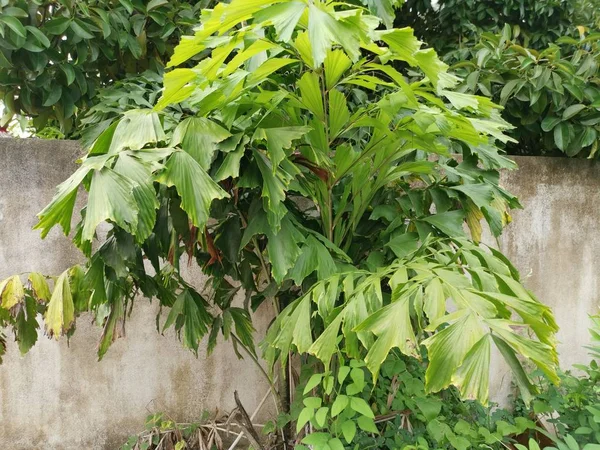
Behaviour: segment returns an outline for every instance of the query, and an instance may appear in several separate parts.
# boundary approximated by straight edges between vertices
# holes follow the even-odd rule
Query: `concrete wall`
[[[600,313],[600,299],[600,206],[600,164],[592,161],[561,158],[516,157],[520,170],[504,173],[502,177],[503,186],[518,197],[525,209],[512,211],[513,220],[500,239],[500,248],[518,268],[525,284],[541,301],[551,306],[560,327],[558,352],[562,368],[568,370],[573,364],[589,362],[588,350],[583,347],[589,343],[589,315]],[[504,404],[510,391],[510,378],[507,367],[495,360],[496,367],[493,371],[493,398]]]
[[[190,352],[184,349],[173,335],[160,336],[155,329],[155,307],[141,298],[127,324],[127,337],[116,341],[101,362],[96,361],[96,347],[101,331],[85,316],[77,320],[77,332],[68,344],[65,338],[58,343],[41,336],[35,347],[22,358],[14,342],[9,343],[8,353],[0,367],[0,449],[41,449],[45,450],[118,449],[127,436],[143,430],[145,417],[151,412],[165,411],[177,420],[189,421],[200,417],[204,410],[227,412],[234,407],[233,392],[237,389],[244,404],[251,413],[267,391],[268,387],[250,361],[238,361],[229,343],[222,343],[209,358],[201,349],[198,359]],[[36,222],[36,215],[52,198],[55,186],[71,173],[80,150],[76,142],[0,139],[0,280],[11,274],[32,271],[57,274],[79,260],[80,254],[56,228],[42,242],[38,232],[31,229]],[[258,325],[264,330],[269,313],[261,315]]]
[[[116,449],[126,436],[142,429],[145,416],[150,412],[167,411],[176,419],[189,420],[200,416],[203,410],[228,410],[233,407],[233,390],[237,389],[249,410],[253,410],[268,388],[249,362],[238,361],[226,342],[208,359],[202,351],[198,360],[172,336],[159,336],[154,327],[154,307],[140,301],[127,327],[128,335],[114,344],[102,362],[96,362],[95,351],[100,332],[86,316],[78,320],[76,334],[69,344],[63,339],[58,344],[43,337],[28,355],[21,357],[12,343],[4,362],[0,367],[0,447],[15,449]],[[517,158],[521,170],[504,174],[503,185],[520,197],[525,209],[513,213],[513,220],[499,244],[521,271],[527,285],[543,301],[553,307],[561,329],[559,336],[561,361],[566,366],[589,359],[583,345],[588,342],[587,315],[598,311],[599,299],[597,269],[600,265],[600,229],[598,209],[600,202],[600,165],[588,161],[546,158]],[[58,274],[81,256],[57,228],[43,242],[32,228],[36,221],[35,215],[51,200],[55,187],[71,173],[79,151],[77,143],[0,139],[0,279],[11,274],[30,271]],[[496,361],[493,386],[495,400],[503,400],[510,391],[510,379],[504,366]],[[263,331],[270,314],[264,312],[256,322]]]

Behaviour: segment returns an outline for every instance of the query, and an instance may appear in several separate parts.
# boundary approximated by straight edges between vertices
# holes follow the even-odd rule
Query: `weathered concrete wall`
[[[249,361],[238,361],[226,342],[208,359],[202,351],[197,360],[172,336],[159,336],[154,327],[154,308],[141,300],[127,325],[128,335],[114,344],[102,362],[96,362],[95,352],[100,330],[85,317],[78,319],[76,335],[69,344],[63,339],[59,344],[43,337],[28,355],[21,357],[15,345],[9,346],[9,353],[0,367],[0,448],[23,449],[116,449],[126,436],[142,429],[144,418],[149,412],[168,411],[175,419],[189,420],[200,416],[203,410],[227,410],[233,407],[233,391],[238,388],[243,402],[252,410],[268,389]],[[588,359],[584,344],[588,342],[587,315],[598,311],[599,299],[597,269],[600,265],[600,222],[598,212],[600,201],[600,165],[589,161],[546,158],[517,158],[521,170],[504,174],[503,185],[520,197],[525,209],[513,212],[513,221],[502,238],[501,247],[519,268],[527,285],[543,301],[553,307],[561,329],[559,336],[561,361],[565,367]],[[57,274],[81,256],[57,228],[43,242],[31,228],[36,222],[35,216],[51,199],[55,186],[71,174],[79,149],[75,142],[0,139],[0,280],[10,274],[32,271]],[[493,386],[494,398],[503,399],[510,391],[510,379],[504,366],[496,361]],[[256,321],[263,330],[270,314],[264,314]]]
[[[185,350],[173,335],[161,336],[155,330],[155,307],[140,298],[132,317],[127,324],[127,337],[116,341],[101,362],[96,361],[96,347],[101,331],[87,316],[77,320],[77,332],[69,344],[64,338],[58,344],[42,336],[28,355],[22,357],[13,342],[0,369],[0,449],[78,450],[83,449],[117,449],[127,436],[143,430],[145,416],[163,410],[177,420],[189,421],[200,417],[204,410],[227,412],[234,407],[233,392],[237,389],[244,404],[251,413],[269,389],[249,360],[239,362],[228,343],[222,343],[209,358],[201,349],[198,360],[191,352]],[[36,215],[52,198],[55,187],[71,173],[80,150],[76,142],[0,139],[0,280],[11,274],[33,271],[56,275],[80,258],[79,253],[56,228],[43,241],[32,227],[36,222]],[[262,314],[255,324],[264,330],[270,314]]]
[[[512,261],[520,271],[525,285],[543,302],[551,306],[560,327],[558,348],[561,366],[566,369],[577,363],[589,362],[588,351],[583,347],[590,342],[588,330],[590,324],[588,315],[600,313],[600,272],[600,164],[592,161],[560,158],[516,157],[520,170],[503,173],[502,185],[519,198],[524,208],[512,212],[513,220],[500,239],[500,248]],[[502,401],[510,391],[510,377],[505,366],[496,361],[497,368],[493,372],[494,399]]]

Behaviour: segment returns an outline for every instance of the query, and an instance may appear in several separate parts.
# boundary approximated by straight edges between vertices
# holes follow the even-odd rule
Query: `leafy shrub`
[[[387,358],[376,381],[371,376],[364,366],[364,362],[355,360],[346,361],[337,368],[337,375],[330,379],[328,375],[319,374],[311,375],[317,367],[309,364],[303,365],[305,382],[297,393],[297,403],[293,409],[300,432],[308,422],[313,432],[302,441],[321,449],[325,443],[331,448],[337,448],[342,443],[354,443],[354,448],[400,449],[411,450],[439,449],[498,448],[504,448],[518,436],[525,436],[537,426],[529,418],[513,416],[509,411],[484,406],[474,401],[461,401],[459,392],[453,387],[436,394],[425,393],[425,376],[426,362],[394,353]],[[327,392],[338,392],[335,398]],[[299,433],[299,441],[304,436]],[[301,445],[294,448],[305,448]]]
[[[0,2],[0,96],[5,108],[0,125],[4,126],[15,116],[31,117],[33,130],[40,131],[47,126],[59,128],[65,136],[78,137],[79,121],[87,109],[98,102],[96,95],[98,90],[132,74],[138,74],[148,70],[159,73],[170,57],[174,46],[185,32],[189,31],[201,9],[208,5],[208,1],[124,0],[117,2],[105,0],[81,1],[34,1],[18,0]]]
[[[520,31],[524,46],[539,50],[544,48],[562,36],[578,37],[577,26],[584,26],[592,29],[596,28],[600,17],[597,0],[438,0],[435,4],[429,0],[406,0],[396,19],[396,24],[412,26],[419,37],[432,46],[445,58],[449,58],[455,61],[465,59],[461,50],[474,46],[479,40],[482,33],[500,33],[505,25],[516,26]]]
[[[566,442],[570,448],[575,441],[573,445],[600,444],[600,369],[598,362],[600,355],[600,316],[591,317],[592,325],[590,331],[592,338],[592,343],[590,347],[592,359],[588,365],[578,365],[574,367],[582,373],[576,374],[570,372],[560,373],[561,382],[558,386],[550,385],[539,375],[543,388],[533,401],[531,411],[518,402],[517,407],[524,410],[526,414],[533,413],[544,418],[552,428],[553,433]]]
[[[455,64],[456,72],[464,78],[462,89],[466,92],[483,94],[504,106],[503,117],[515,127],[511,134],[516,141],[506,143],[506,149],[510,154],[547,155],[565,154],[569,156],[594,156],[598,148],[600,133],[600,83],[599,72],[600,58],[599,33],[577,39],[564,37],[540,51],[518,45],[510,27],[506,27],[501,35],[484,33],[478,46],[473,48],[470,60]]]

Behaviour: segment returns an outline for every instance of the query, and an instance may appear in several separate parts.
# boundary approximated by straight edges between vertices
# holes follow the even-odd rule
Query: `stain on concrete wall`
[[[557,337],[560,362],[563,369],[571,368],[573,364],[588,362],[590,358],[584,346],[589,343],[589,315],[600,313],[600,271],[600,166],[597,162],[578,159],[530,157],[516,157],[520,170],[504,173],[501,180],[503,187],[518,197],[524,208],[512,212],[513,220],[500,239],[500,248],[507,255],[520,271],[524,285],[536,295],[539,300],[552,307],[560,329]],[[493,398],[504,404],[511,391],[511,379],[507,367],[496,359],[493,373]]]
[[[155,329],[156,305],[141,297],[127,326],[127,337],[116,341],[102,361],[97,362],[96,347],[102,330],[93,324],[90,316],[78,317],[76,334],[68,343],[65,338],[56,343],[41,335],[35,347],[22,358],[15,343],[11,343],[0,370],[0,449],[81,450],[116,450],[129,435],[143,430],[145,418],[149,413],[165,411],[177,420],[188,421],[200,418],[204,410],[227,412],[234,407],[233,392],[237,389],[248,410],[253,411],[268,390],[267,384],[249,360],[239,361],[228,342],[221,343],[209,358],[202,347],[198,358],[184,349],[173,334],[162,336]],[[80,150],[76,142],[0,139],[0,279],[15,273],[38,271],[48,274],[58,274],[81,258],[79,252],[56,227],[44,241],[32,227],[36,222],[36,215],[53,197],[55,186],[67,178],[74,169]],[[261,311],[255,321],[260,333],[264,330],[271,316],[268,311]],[[189,274],[191,279],[198,279],[198,274]]]

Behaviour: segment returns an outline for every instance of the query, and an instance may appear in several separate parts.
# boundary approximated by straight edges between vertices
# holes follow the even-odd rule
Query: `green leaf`
[[[155,107],[155,110],[161,110],[170,105],[181,102],[189,97],[196,87],[192,85],[188,85],[189,82],[195,79],[198,75],[194,70],[185,68],[178,68],[166,73],[163,81],[164,89],[161,97]],[[180,48],[181,44],[176,48]]]
[[[398,235],[390,240],[385,246],[389,247],[393,251],[397,258],[403,258],[415,251],[419,246],[419,238],[417,233],[404,233]]]
[[[307,407],[315,409],[321,407],[322,403],[322,399],[318,397],[307,397],[303,399],[303,404]]]
[[[423,343],[427,347],[430,362],[426,372],[426,391],[431,392],[437,392],[447,387],[452,382],[452,377],[463,362],[467,354],[482,337],[484,333],[481,325],[476,315],[461,310],[462,317],[447,327],[428,338]]]
[[[586,108],[586,106],[582,104],[575,104],[566,108],[563,113],[562,118],[563,120],[567,120],[571,118]]]
[[[471,199],[479,208],[488,207],[493,200],[494,196],[494,192],[492,188],[489,184],[483,183],[476,184],[465,184],[458,186],[454,186],[450,188],[452,189],[461,192]]]
[[[331,437],[329,433],[321,432],[313,432],[305,437],[302,442],[309,445],[315,446],[315,448],[321,448],[327,445],[327,443]]]
[[[547,116],[542,120],[541,125],[542,130],[546,132],[552,131],[552,129],[562,121],[562,118],[553,116]]]
[[[464,233],[463,226],[464,212],[457,210],[432,215],[421,219],[422,220],[432,225],[445,234],[452,237],[455,236],[461,237],[465,235]]]
[[[7,6],[9,7],[3,7],[1,12],[3,13],[1,14],[17,17],[24,18],[28,18],[29,16],[27,12],[19,7]]]
[[[181,330],[180,335],[184,346],[197,353],[199,344],[203,337],[207,334],[209,324],[213,323],[213,318],[208,311],[208,304],[194,291],[190,289],[184,289],[178,296],[165,323],[163,330],[167,329],[175,323],[178,331]]]
[[[334,89],[329,92],[329,115],[330,139],[335,138],[348,124],[350,117],[350,112],[349,112],[345,96],[339,91]],[[339,164],[340,167],[345,167],[343,166],[352,162],[346,160],[343,164]]]
[[[513,79],[515,80],[510,80],[506,82],[506,83],[502,89],[500,95],[500,104],[505,105],[508,100],[514,92],[520,88],[523,82],[521,79]]]
[[[267,250],[268,256],[271,263],[271,269],[274,280],[278,283],[282,282],[289,270],[294,264],[300,254],[300,249],[298,244],[304,240],[304,237],[287,217],[281,221],[281,227],[277,233],[274,233],[269,230],[268,235]]]
[[[60,35],[66,31],[72,21],[68,18],[64,17],[60,17],[58,18],[54,18],[44,23],[43,28],[47,32],[52,35]]]
[[[139,243],[144,241],[151,235],[156,219],[156,210],[159,206],[159,202],[157,198],[153,184],[153,178],[150,164],[144,162],[128,153],[124,152],[120,154],[114,167],[115,172],[125,177],[134,183],[133,190],[133,195],[138,213],[136,229],[134,233]]]
[[[255,18],[256,22],[274,25],[277,34],[278,40],[284,42],[289,42],[295,29],[297,24],[306,8],[306,4],[299,1],[289,1],[273,5],[262,10],[255,14]]]
[[[77,193],[77,189],[92,168],[92,166],[88,163],[96,158],[89,159],[64,182],[57,187],[56,192],[52,200],[38,215],[39,221],[34,227],[34,229],[41,229],[41,235],[43,239],[49,232],[51,228],[59,224],[67,236],[70,232],[72,215]]]
[[[238,178],[240,170],[240,162],[243,157],[245,153],[245,148],[242,144],[237,150],[228,153],[223,162],[215,174],[214,179],[217,181],[221,181],[226,179],[230,177],[233,178]]]
[[[296,425],[296,433],[299,433],[308,422],[310,421],[314,414],[314,409],[312,408],[303,408],[300,412]]]
[[[366,417],[364,416],[360,416],[362,417],[358,417],[357,422],[358,426],[364,431],[368,433],[371,433],[378,434],[379,432],[377,428],[373,419],[373,418]]]
[[[389,305],[379,310],[370,316],[355,329],[355,331],[369,331],[375,334],[378,338],[369,350],[365,358],[366,365],[375,377],[379,371],[380,367],[392,348],[397,347],[406,355],[415,355],[416,341],[410,318],[410,299],[408,295],[401,295],[400,298],[396,299]]]
[[[52,337],[58,338],[61,334],[65,334],[70,329],[74,322],[74,306],[68,276],[68,269],[60,275],[56,281],[53,292],[46,311],[44,318],[46,326],[46,332]]]
[[[436,321],[446,313],[446,296],[443,290],[442,284],[438,278],[433,278],[425,288],[425,293],[423,309],[431,324]]]
[[[299,126],[295,127],[261,128],[257,128],[253,136],[253,140],[265,140],[269,157],[274,168],[287,156],[284,150],[292,148],[294,140],[298,140],[311,130],[311,128],[306,126]]]
[[[343,314],[339,314],[327,327],[324,331],[308,350],[308,352],[314,355],[322,361],[325,365],[327,367],[333,355],[337,349],[337,338],[343,317]]]
[[[165,135],[157,113],[151,110],[128,110],[116,127],[113,134],[109,151],[111,155],[119,152],[124,149],[138,150],[149,144],[156,144],[165,140]]]
[[[483,405],[487,405],[489,393],[489,382],[491,343],[491,335],[488,334],[480,339],[467,354],[462,364],[452,378],[452,383],[460,389],[462,399],[479,400]]]
[[[440,399],[433,397],[429,398],[425,397],[423,398],[419,398],[416,402],[418,408],[423,414],[428,422],[432,421],[439,416],[442,406],[442,402]]]
[[[417,62],[415,55],[420,49],[422,44],[414,35],[414,30],[408,27],[399,29],[395,29],[381,33],[381,39],[388,45],[390,49],[397,58],[407,62],[413,66],[417,66]]]
[[[50,41],[43,32],[37,28],[29,25],[25,26],[25,27],[28,32],[32,34],[41,45],[46,48],[50,47]]]
[[[59,85],[55,86],[53,86],[50,91],[47,95],[43,103],[43,106],[47,107],[55,104],[61,99],[62,93],[62,87]]]
[[[356,423],[351,419],[342,423],[341,428],[344,438],[348,444],[352,443],[353,440],[356,434]]]
[[[343,444],[340,439],[336,438],[335,438],[328,440],[328,445],[331,450],[344,450],[345,448]]]
[[[120,335],[119,326],[124,317],[125,312],[124,310],[123,299],[118,296],[115,298],[111,298],[108,316],[105,323],[98,347],[98,360],[100,361],[104,357],[110,346]]]
[[[33,346],[36,342],[38,337],[37,328],[38,330],[37,311],[37,306],[35,300],[29,297],[26,297],[23,305],[19,310],[15,319],[15,338],[18,343],[19,349],[22,355],[26,354]]]
[[[343,51],[338,49],[334,50],[329,50],[324,61],[324,70],[327,90],[331,90],[339,80],[345,71],[350,68],[352,63],[350,59]]]
[[[335,42],[342,46],[351,59],[356,60],[359,56],[359,39],[356,32],[356,25],[346,23],[342,20],[334,17],[327,11],[322,3],[310,3],[308,17],[308,35],[312,50],[312,57],[315,67],[319,67],[324,61],[328,51]]]
[[[168,5],[169,1],[167,0],[150,0],[147,5],[146,7],[146,11],[149,12],[164,5]]]
[[[79,19],[75,18],[70,22],[70,26],[74,33],[78,36],[83,39],[93,39],[94,36],[86,23]]]
[[[341,394],[336,396],[333,404],[331,410],[331,414],[332,418],[334,418],[340,414],[341,412],[345,410],[349,403],[349,397]]]
[[[71,85],[75,80],[75,72],[73,68],[70,64],[61,64],[60,68],[65,74],[67,82],[67,86]]]
[[[320,88],[318,76],[313,72],[306,72],[297,83],[301,94],[301,101],[306,107],[310,111],[320,120],[324,120],[324,111],[323,100]]]
[[[323,374],[313,374],[307,383],[302,394],[305,395],[313,389],[320,384],[323,377]]]
[[[93,175],[88,199],[87,210],[82,233],[82,241],[91,241],[95,235],[96,227],[103,221],[109,220],[135,235],[138,222],[138,208],[133,195],[134,184],[129,180],[111,169],[105,167],[100,170],[96,170]]]
[[[168,186],[175,186],[182,200],[182,208],[188,215],[193,224],[198,228],[203,229],[209,217],[210,206],[213,200],[218,199],[227,198],[228,194],[219,187],[193,158],[187,153],[183,151],[176,151],[170,156],[165,165],[165,170],[157,177],[157,181]]]
[[[571,125],[564,123],[559,123],[554,129],[554,141],[556,145],[560,150],[565,151],[569,145],[573,137],[573,130]]]
[[[396,16],[395,9],[398,8],[403,4],[403,0],[363,0],[363,3],[367,4],[370,11],[375,15],[382,19],[383,22],[388,29],[392,28],[394,20]]]
[[[370,419],[374,419],[374,415],[372,410],[368,404],[365,400],[359,397],[350,397],[350,407],[355,411]]]
[[[281,226],[281,222],[287,213],[287,209],[283,203],[286,198],[286,191],[293,177],[281,168],[274,170],[271,161],[259,151],[254,151],[255,159],[263,179],[262,194],[264,208],[267,214],[269,224],[273,232],[278,232]]]
[[[430,80],[434,87],[452,87],[455,83],[451,77],[448,82],[441,83],[443,74],[446,74],[448,66],[438,58],[438,56],[434,49],[429,48],[425,50],[419,50],[415,55],[419,67]]]
[[[208,119],[201,117],[191,117],[182,121],[175,129],[171,142],[172,146],[180,145],[182,149],[191,155],[200,165],[205,170],[209,170],[218,143],[223,141],[231,136],[231,133],[214,122]]]
[[[328,407],[322,407],[317,410],[317,411],[315,415],[315,421],[317,425],[317,426],[322,427],[321,428],[325,426],[329,409]]]
[[[302,248],[302,252],[288,275],[297,285],[301,285],[302,281],[313,272],[317,271],[319,280],[327,278],[336,272],[336,268],[335,263],[326,247],[318,240],[312,236],[308,236]]]
[[[19,36],[26,39],[27,33],[26,29],[23,25],[20,20],[13,16],[2,14],[0,16],[0,22],[5,24]]]

